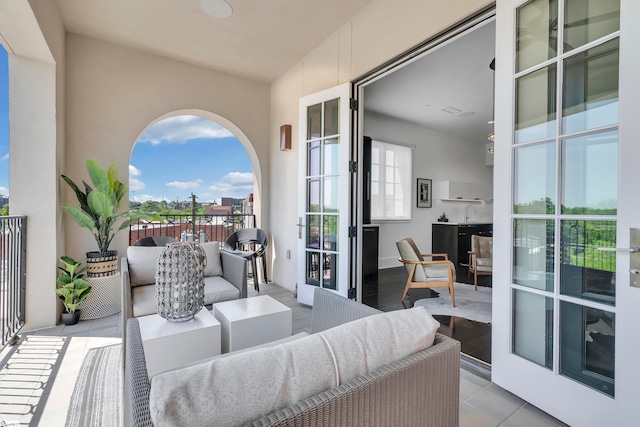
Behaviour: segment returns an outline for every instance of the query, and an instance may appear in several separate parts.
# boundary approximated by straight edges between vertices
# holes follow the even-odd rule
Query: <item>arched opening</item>
[[[158,214],[160,221],[139,221],[131,226],[129,245],[141,238],[152,236],[169,236],[177,239],[219,241],[224,241],[228,235],[239,228],[259,227],[259,199],[260,177],[256,154],[246,136],[225,119],[208,112],[192,110],[183,110],[164,115],[155,120],[140,134],[131,152],[129,168],[129,190],[130,210],[137,210],[147,213]]]

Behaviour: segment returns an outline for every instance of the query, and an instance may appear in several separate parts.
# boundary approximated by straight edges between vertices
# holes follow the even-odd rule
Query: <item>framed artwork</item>
[[[432,179],[417,178],[417,208],[432,208]]]

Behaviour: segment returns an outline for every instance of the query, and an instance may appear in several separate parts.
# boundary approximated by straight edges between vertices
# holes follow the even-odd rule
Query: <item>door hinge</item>
[[[358,111],[359,106],[359,102],[356,100],[352,98],[350,98],[350,109],[356,111]]]
[[[358,172],[357,171],[357,162],[355,161],[349,161],[349,172],[354,173]]]
[[[351,299],[356,299],[357,295],[355,286],[354,288],[349,288],[348,291],[348,298]]]
[[[349,226],[348,231],[348,236],[349,238],[356,237],[357,235],[357,227],[355,226]]]

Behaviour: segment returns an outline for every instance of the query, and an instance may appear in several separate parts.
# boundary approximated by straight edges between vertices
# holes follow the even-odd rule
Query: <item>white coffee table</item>
[[[206,308],[202,308],[192,320],[181,322],[170,322],[157,314],[138,317],[140,330],[149,378],[159,373],[174,369],[196,361],[221,354],[221,324]]]
[[[284,338],[292,335],[292,313],[290,308],[267,295],[235,300],[213,304],[213,313],[220,323],[222,331],[222,352],[225,353],[242,349]]]

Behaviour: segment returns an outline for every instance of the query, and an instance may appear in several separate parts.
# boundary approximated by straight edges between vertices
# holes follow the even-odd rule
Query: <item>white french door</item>
[[[493,304],[492,381],[572,426],[637,426],[640,373],[636,360],[640,352],[640,276],[629,272],[638,266],[640,255],[627,249],[640,244],[631,237],[640,226],[637,162],[640,158],[639,96],[640,88],[638,51],[640,36],[640,3],[636,0],[497,0],[495,175],[494,209],[494,295]]]
[[[299,105],[299,171],[298,274],[298,301],[303,304],[313,305],[313,292],[318,287],[329,289],[347,298],[350,271],[349,260],[349,242],[350,174],[349,170],[350,154],[350,107],[351,83],[339,86],[301,98]]]

